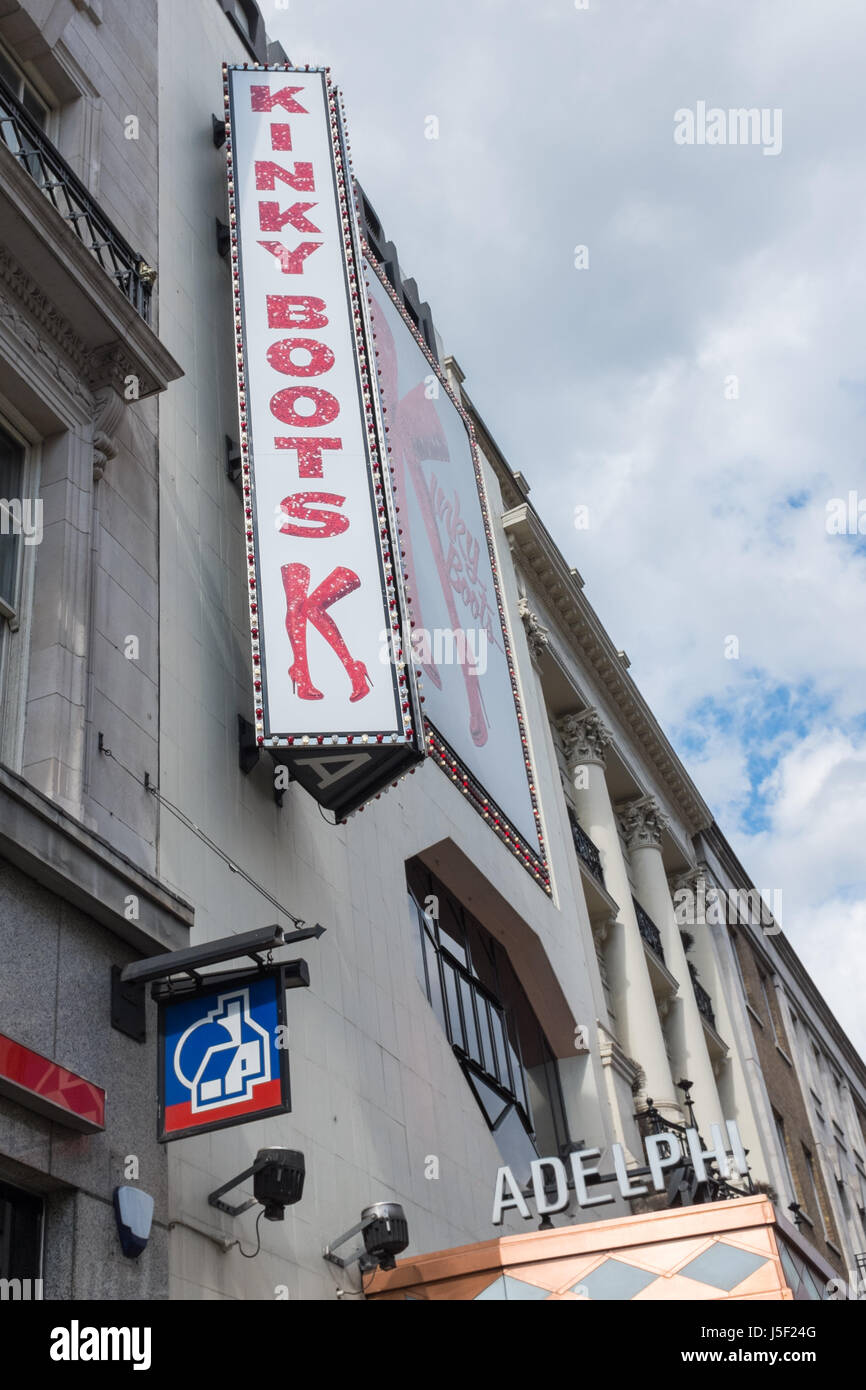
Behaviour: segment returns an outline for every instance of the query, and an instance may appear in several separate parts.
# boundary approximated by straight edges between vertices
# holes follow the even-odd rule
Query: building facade
[[[494,1181],[504,1165],[524,1184],[534,1159],[597,1149],[605,1172],[615,1145],[636,1174],[649,1134],[736,1122],[752,1174],[726,1195],[759,1189],[774,1207],[760,1213],[820,1270],[848,1280],[866,1246],[864,1151],[866,1071],[774,920],[749,898],[728,900],[753,888],[584,595],[583,580],[557,549],[531,503],[527,480],[503,458],[367,196],[358,188],[361,229],[385,282],[474,430],[548,881],[540,882],[437,756],[338,826],[249,739],[257,714],[250,668],[246,508],[238,477],[238,407],[223,120],[223,63],[286,63],[252,0],[138,4],[134,24],[117,0],[7,0],[0,16],[0,270],[0,487],[9,521],[0,537],[0,936],[0,1203],[6,1204],[0,1278],[42,1279],[45,1298],[328,1298],[359,1293],[357,1277],[322,1260],[322,1250],[376,1201],[400,1202],[409,1224],[409,1257],[490,1240]],[[154,1003],[137,1013],[115,977],[128,962],[275,924],[290,932],[300,920],[327,929],[303,947],[311,984],[287,996],[292,1113],[161,1144],[156,1141],[157,1035]],[[303,1151],[307,1167],[303,1199],[260,1229],[261,1249],[254,1260],[256,1212],[234,1218],[207,1199],[268,1145]],[[627,1199],[612,1185],[601,1213],[613,1223],[666,1214],[706,1197],[685,1174],[665,1190]],[[152,1237],[135,1261],[119,1247],[112,1200],[122,1184],[154,1197]],[[570,1199],[556,1226],[598,1224],[599,1210]],[[499,1235],[525,1235],[525,1219],[507,1211]],[[725,911],[704,911],[714,889]]]

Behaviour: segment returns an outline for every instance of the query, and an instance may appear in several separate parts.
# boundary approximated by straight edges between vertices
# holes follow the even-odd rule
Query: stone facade
[[[553,886],[548,896],[432,760],[346,825],[330,826],[297,784],[276,798],[270,762],[239,763],[238,718],[252,716],[243,503],[226,469],[226,441],[238,437],[230,265],[219,253],[215,225],[227,216],[224,154],[213,146],[212,114],[222,112],[221,62],[264,61],[268,42],[255,5],[217,0],[137,0],[135,11],[103,0],[12,0],[0,7],[0,43],[50,107],[45,131],[121,242],[134,249],[133,274],[152,294],[146,313],[52,207],[31,171],[0,142],[6,217],[0,224],[0,425],[26,453],[24,485],[45,503],[43,543],[20,553],[15,612],[0,627],[0,932],[8,965],[0,982],[0,1032],[102,1087],[109,1097],[105,1131],[72,1137],[62,1124],[0,1094],[0,1180],[43,1199],[47,1297],[328,1299],[356,1287],[322,1260],[321,1249],[372,1201],[399,1200],[408,1217],[412,1254],[487,1239],[493,1184],[503,1151],[420,981],[418,933],[407,905],[407,865],[421,865],[496,944],[555,1063],[569,1141],[608,1151],[616,1141],[634,1164],[654,1114],[677,1126],[693,1107],[702,1131],[726,1117],[740,1125],[755,1181],[780,1193],[785,1173],[773,1105],[784,1122],[799,1201],[812,1221],[799,1232],[834,1269],[847,1270],[866,1241],[856,1210],[857,1125],[866,1113],[865,1070],[784,940],[745,937],[734,946],[725,923],[681,933],[675,886],[699,870],[725,886],[738,871],[702,800],[535,510],[465,393],[455,359],[445,363],[478,437]],[[154,1005],[143,1044],[110,1027],[110,966],[296,917],[324,925],[325,935],[303,945],[312,983],[288,996],[292,1113],[160,1146],[156,1143]],[[252,1246],[255,1212],[233,1219],[206,1200],[266,1144],[302,1149],[308,1169],[303,1199],[281,1223],[264,1223],[260,1256],[242,1261],[234,1245]],[[137,1183],[156,1198],[154,1235],[137,1263],[119,1254],[110,1199],[120,1181]],[[809,1082],[809,1033],[840,1080],[823,1122]],[[768,951],[776,963],[778,1016],[760,1018],[754,972]],[[804,1151],[812,1152],[830,1243],[811,1206]],[[617,1194],[609,1214],[624,1219],[634,1210]]]

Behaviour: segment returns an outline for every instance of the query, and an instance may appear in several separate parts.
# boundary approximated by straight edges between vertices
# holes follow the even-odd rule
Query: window
[[[529,1179],[529,1162],[539,1154],[561,1154],[569,1140],[556,1058],[503,947],[422,864],[408,865],[410,915],[416,935],[416,974],[452,1047],[503,1157],[521,1184]]]
[[[0,47],[0,79],[24,107],[28,114],[43,131],[47,128],[49,108],[23,73],[5,51]]]
[[[846,1221],[851,1221],[851,1209],[848,1197],[847,1188],[846,1184],[842,1180],[837,1180],[837,1188],[844,1217]]]
[[[18,596],[19,556],[20,549],[24,483],[24,464],[25,452],[23,446],[0,427],[0,617],[10,617],[15,614]]]
[[[809,1209],[820,1223],[823,1234],[826,1240],[828,1234],[825,1222],[817,1184],[812,1155],[804,1145],[803,1151],[806,1169],[809,1181],[810,1197]]]
[[[41,1273],[41,1248],[42,1200],[38,1197],[0,1181],[0,1279],[39,1280]]]
[[[847,1157],[847,1147],[844,1138],[843,1132],[839,1125],[834,1121],[832,1125],[833,1133],[838,1147]]]
[[[860,1220],[860,1224],[866,1236],[866,1172],[858,1161],[857,1167],[859,1190],[858,1213]]]
[[[732,947],[732,953],[738,978],[744,999],[748,1002],[748,992],[743,974],[739,953],[738,938],[736,932],[731,932],[730,936]]]
[[[787,1182],[787,1189],[785,1195],[794,1203],[799,1200],[790,1161],[784,1124],[782,1118],[773,1112],[779,1148],[779,1154]]]
[[[817,1118],[822,1126],[825,1126],[825,1120],[822,1099],[817,1095],[815,1091],[810,1088],[810,1092]]]
[[[762,996],[764,1005],[773,1035],[774,1041],[779,1045],[779,1039],[776,1028],[774,1015],[771,1003],[767,978],[764,974],[759,972],[759,978]]]

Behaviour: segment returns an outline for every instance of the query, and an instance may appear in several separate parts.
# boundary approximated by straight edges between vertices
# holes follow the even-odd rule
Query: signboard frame
[[[423,759],[425,751],[419,693],[412,661],[405,661],[402,644],[408,616],[396,518],[384,443],[386,437],[371,379],[370,331],[360,273],[360,238],[342,109],[328,68],[315,66],[223,64],[223,84],[225,105],[230,237],[241,454],[241,483],[245,518],[256,745],[290,767],[293,776],[340,821]],[[315,721],[316,708],[298,707],[297,726],[274,728],[272,711],[278,679],[281,698],[285,706],[287,678],[269,677],[268,643],[285,643],[281,628],[289,623],[291,601],[286,587],[287,614],[276,617],[273,599],[273,561],[263,576],[261,554],[266,517],[261,515],[257,491],[254,427],[261,426],[261,407],[256,394],[269,368],[249,358],[250,333],[261,332],[262,305],[253,305],[250,291],[254,276],[263,283],[260,261],[245,263],[245,255],[263,256],[278,243],[258,242],[263,251],[253,246],[263,226],[263,206],[279,210],[279,203],[258,202],[258,226],[251,220],[251,189],[252,168],[238,166],[238,99],[243,87],[250,95],[251,109],[273,118],[269,161],[271,197],[286,201],[317,196],[318,202],[294,202],[292,226],[305,226],[310,217],[319,216],[322,227],[336,227],[338,233],[315,244],[320,261],[308,251],[307,258],[287,275],[283,258],[283,272],[269,288],[303,296],[315,289],[315,280],[304,282],[304,267],[328,266],[333,286],[339,256],[345,304],[333,302],[333,313],[349,334],[335,344],[344,386],[348,379],[347,346],[350,352],[355,393],[346,390],[339,402],[354,448],[363,452],[367,489],[366,503],[360,500],[360,480],[356,472],[340,485],[355,487],[356,514],[336,518],[346,524],[326,535],[339,538],[353,521],[356,546],[369,563],[361,576],[341,565],[331,573],[351,574],[349,597],[366,584],[365,650],[371,654],[374,637],[370,629],[371,595],[377,585],[381,603],[381,620],[375,635],[390,633],[397,659],[386,668],[377,662],[374,673],[380,690],[372,693],[382,713],[386,678],[390,682],[392,721],[386,728],[363,723],[364,703],[358,705],[358,718],[340,728]],[[297,162],[295,153],[284,155],[279,150],[293,150],[300,135],[313,130],[320,141],[322,126],[300,127],[299,119],[319,121],[323,114],[327,124],[326,140],[328,169],[317,168],[321,183],[315,185],[312,163]],[[279,107],[275,99],[280,91],[314,93],[319,83],[323,109],[308,109],[289,95]],[[322,478],[334,455],[320,456],[315,467],[303,464],[298,450],[298,476]],[[366,673],[363,660],[350,661],[346,644],[340,633],[326,640],[335,652],[338,638],[342,642],[344,667]],[[284,500],[307,507],[311,483],[286,479],[286,491],[296,485],[306,490]],[[301,377],[312,375],[312,366],[304,368],[292,360],[290,347],[279,370],[292,372]],[[297,542],[295,552],[317,534],[312,524],[308,530],[291,521],[288,534],[306,538]],[[304,647],[309,622],[306,589],[301,604]],[[282,565],[283,583],[287,585],[286,569],[304,571],[309,582],[309,567],[299,564]],[[247,151],[239,157],[255,166],[256,191],[259,187],[259,162]],[[336,625],[317,608],[319,634],[327,623],[333,633]],[[325,514],[320,510],[315,518],[298,512],[286,514],[314,524]],[[279,184],[273,178],[280,161],[294,161],[294,169],[281,169]],[[271,79],[295,76],[303,85],[271,83]],[[254,85],[268,94],[259,106],[252,96]],[[274,439],[274,447],[294,446],[298,441]],[[266,214],[278,226],[284,212]],[[310,192],[287,192],[285,176],[290,188],[306,187]],[[284,551],[287,562],[294,557],[291,544]],[[252,233],[251,243],[245,252],[244,233]],[[320,436],[309,436],[303,442],[315,445]],[[279,421],[273,402],[283,391],[271,397],[271,410]],[[349,698],[353,703],[364,699],[356,691]],[[322,357],[329,352],[333,363],[335,354],[324,344]],[[376,556],[376,575],[372,574],[372,549]],[[297,698],[322,699],[321,692]],[[305,184],[299,171],[311,171]],[[373,548],[365,528],[371,527]],[[257,149],[253,135],[246,142]],[[346,719],[355,712],[346,705]],[[269,452],[259,447],[260,459]]]
[[[490,507],[472,420],[455,394],[437,359],[431,351],[394,289],[383,266],[363,235],[360,242],[366,287],[370,288],[367,270],[373,273],[399,315],[438,383],[439,390],[445,393],[456,410],[466,431],[478,495],[516,716],[523,752],[523,759],[538,839],[537,847],[530,844],[468,766],[426,714],[424,720],[427,752],[474,807],[499,838],[550,897],[552,890],[540,805],[536,792],[535,775],[514,656],[507,612],[503,596],[490,516]],[[411,585],[407,576],[405,580],[411,603]],[[381,383],[376,392],[381,396]]]
[[[286,989],[290,987],[285,976],[292,962],[239,971],[220,972],[200,977],[201,983],[190,987],[173,988],[159,993],[157,1000],[158,1010],[158,1093],[157,1142],[165,1143],[291,1112],[291,1095],[288,1047],[276,1047],[279,1063],[280,1100],[278,1104],[220,1120],[215,1120],[177,1130],[166,1130],[166,1089],[167,1009],[266,979],[273,979],[276,992],[276,1027],[281,1028],[285,1037],[287,1029]]]

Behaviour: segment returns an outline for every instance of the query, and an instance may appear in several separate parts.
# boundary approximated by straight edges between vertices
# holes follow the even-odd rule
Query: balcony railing
[[[85,186],[55,148],[36,122],[0,78],[0,141],[41,190],[52,205],[119,288],[145,322],[149,322],[151,290],[156,274],[130,246],[99,208]]]
[[[602,885],[604,884],[604,879],[599,850],[591,839],[581,827],[573,813],[569,810],[569,816],[574,844],[579,856]]]
[[[660,933],[657,927],[649,915],[637,900],[633,897],[633,903],[637,919],[640,935],[662,962],[664,962],[664,953]]]
[[[699,1011],[715,1030],[716,1027],[715,1018],[710,995],[698,980],[695,968],[690,961],[689,965],[695,997]]]

